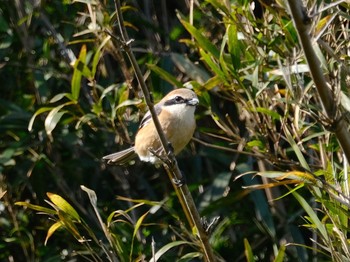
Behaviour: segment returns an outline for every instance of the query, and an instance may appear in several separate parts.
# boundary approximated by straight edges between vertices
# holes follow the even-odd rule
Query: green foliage
[[[202,0],[189,9],[184,1],[163,1],[159,3],[123,2],[123,13],[130,37],[135,40],[131,45],[156,101],[174,87],[192,86],[200,98],[195,139],[179,157],[179,163],[204,221],[214,222],[208,230],[211,243],[220,261],[299,261],[322,260],[343,261],[350,260],[348,245],[350,194],[348,179],[348,163],[333,133],[334,121],[326,117],[298,40],[298,36],[284,3],[279,0],[270,5],[264,2]],[[201,261],[202,256],[196,236],[192,233],[164,171],[138,161],[126,168],[106,166],[101,160],[102,156],[129,146],[132,142],[140,119],[146,111],[132,68],[121,47],[114,38],[119,36],[113,1],[55,1],[38,6],[26,1],[0,1],[0,79],[2,86],[0,109],[0,261],[41,261],[83,259],[89,261]],[[312,13],[310,33],[315,40],[314,47],[323,71],[335,93],[334,108],[336,115],[348,121],[349,35],[349,4],[345,2],[310,1],[306,7]]]

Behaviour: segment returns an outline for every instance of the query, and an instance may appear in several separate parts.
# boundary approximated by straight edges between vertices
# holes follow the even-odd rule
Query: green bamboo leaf
[[[16,202],[15,205],[22,206],[26,207],[33,210],[41,212],[46,214],[53,215],[57,214],[57,211],[53,209],[46,208],[38,205],[34,205],[26,202]]]
[[[134,199],[121,196],[117,196],[117,198],[115,199],[119,200],[135,203],[137,203],[143,205],[155,206],[162,205],[162,202],[156,201],[152,201],[145,199]]]
[[[111,85],[106,88],[104,88],[100,97],[99,102],[103,102],[101,101],[106,97],[108,93],[112,93],[113,92],[117,89],[118,89],[119,85],[115,84],[113,84]]]
[[[107,36],[102,42],[96,51],[93,58],[92,62],[91,77],[94,78],[96,73],[98,63],[101,57],[101,52],[104,47],[108,42],[110,40],[111,36]]]
[[[307,183],[311,184],[316,185],[318,184],[318,180],[311,174],[307,172],[295,171],[288,172],[274,171],[267,171],[263,172],[258,172],[257,175],[263,176],[269,178],[280,180],[285,179],[295,180],[299,181],[303,183]]]
[[[119,222],[124,221],[122,222],[129,224],[127,225],[133,226],[133,219],[129,215],[127,211],[121,210],[118,210],[111,212],[107,219],[107,227],[109,227],[117,218]],[[125,218],[126,220],[122,219]],[[121,217],[123,218],[120,218]]]
[[[64,107],[75,103],[75,101],[69,101],[69,102],[62,104],[52,109],[47,116],[44,123],[46,132],[49,136],[55,128],[57,124],[61,118],[67,111],[62,111],[60,110]]]
[[[137,221],[134,228],[133,237],[135,237],[137,233],[137,232],[140,228],[141,227],[144,220],[147,215],[148,215],[149,211],[147,212],[140,217]]]
[[[56,95],[48,102],[50,103],[54,103],[61,100],[62,98],[67,97],[68,93],[61,93]]]
[[[273,120],[280,120],[281,118],[281,117],[276,111],[270,110],[266,108],[262,107],[257,107],[252,110],[253,111],[267,115],[272,117]]]
[[[163,79],[172,85],[177,87],[180,88],[183,86],[181,82],[177,80],[174,76],[169,73],[161,68],[153,64],[147,64],[147,67],[158,75]]]
[[[219,60],[220,54],[219,50],[209,41],[207,37],[203,36],[201,32],[194,27],[194,26],[187,22],[181,19],[180,21],[187,31],[195,38],[198,43],[198,46],[203,49],[211,55],[216,59]]]
[[[228,7],[230,4],[228,1],[228,3],[224,1],[210,0],[208,0],[204,1],[209,3],[218,10],[220,10],[227,16],[231,15],[230,14],[230,11],[228,9],[224,4],[225,3],[227,3]]]
[[[228,50],[231,56],[233,67],[237,69],[241,67],[241,55],[240,44],[238,38],[238,36],[237,27],[235,23],[230,23],[227,28],[228,46]]]
[[[80,92],[81,86],[81,80],[83,73],[86,61],[86,53],[87,53],[86,49],[86,45],[83,45],[79,54],[79,56],[77,60],[75,62],[73,66],[74,70],[73,75],[71,82],[71,93],[74,100],[78,100]],[[84,73],[87,74],[87,72]],[[91,72],[90,75],[91,77]]]
[[[50,135],[63,115],[68,112],[66,111],[57,112],[56,108],[51,111],[45,120],[45,129],[47,134]]]
[[[90,122],[92,120],[97,118],[98,117],[94,114],[89,113],[87,114],[86,114],[81,117],[80,117],[75,126],[75,129],[78,130],[82,124],[84,124]]]
[[[143,222],[146,216],[148,215],[149,211],[148,211],[140,217],[137,221],[134,227],[134,229],[132,241],[130,252],[129,258],[130,256],[130,261],[132,261],[132,256],[134,244],[135,237],[138,231],[142,225]]]
[[[116,108],[117,109],[128,106],[134,105],[138,105],[142,103],[142,100],[140,99],[136,99],[138,100],[127,100],[119,104]]]
[[[34,123],[35,119],[38,115],[51,110],[54,108],[52,107],[43,107],[39,109],[38,109],[31,118],[28,125],[28,131],[31,131]]]
[[[207,80],[206,83],[204,83],[203,87],[208,90],[211,90],[216,87],[220,85],[222,82],[221,78],[216,75],[216,76],[213,77]]]
[[[221,46],[220,49],[220,54],[219,63],[222,73],[223,71],[225,83],[227,83],[227,79],[230,79],[230,75],[229,70],[232,71],[231,69],[232,67],[231,61],[228,59],[227,58],[229,57],[227,53],[226,55],[226,50],[228,39],[228,38],[227,34],[225,34],[222,40]]]
[[[204,84],[210,77],[210,76],[206,71],[202,69],[197,65],[196,66],[193,62],[183,55],[175,53],[171,53],[171,58],[172,60],[180,71],[184,73],[188,76],[193,80],[197,81],[200,84]]]
[[[71,215],[63,211],[59,210],[58,211],[57,213],[60,221],[65,228],[79,241],[82,241],[83,238],[81,236],[78,229],[74,223],[75,221],[71,220],[74,219]]]
[[[254,256],[252,250],[252,249],[247,239],[245,237],[244,242],[244,246],[245,248],[244,252],[246,257],[247,262],[255,262]]]
[[[310,221],[314,224],[315,228],[319,231],[325,241],[326,241],[329,239],[325,225],[320,221],[317,215],[313,209],[303,197],[296,192],[292,192],[293,196],[294,196],[305,211],[308,215],[310,219]]]
[[[191,243],[186,241],[175,241],[167,244],[157,251],[155,255],[148,261],[158,261],[161,256],[162,256],[171,249],[175,247],[177,247],[183,245],[191,245]]]
[[[67,214],[75,220],[80,222],[80,217],[79,215],[73,207],[64,199],[60,196],[56,194],[50,193],[48,191],[47,195],[53,204],[60,210]]]
[[[263,141],[259,140],[251,140],[253,141],[249,141],[247,144],[247,146],[251,148],[256,147],[257,147],[261,150],[265,148],[265,143],[264,145]]]
[[[78,69],[75,69],[73,75],[71,82],[71,90],[72,96],[74,100],[77,100],[79,96],[81,86],[81,82],[82,74]],[[77,60],[76,63],[79,63],[79,60]]]
[[[275,262],[283,262],[284,260],[286,246],[284,245],[282,245],[279,250],[277,255],[274,261]]]
[[[201,49],[200,52],[201,57],[204,61],[216,75],[220,77],[221,81],[227,82],[226,81],[225,75],[224,73],[218,65],[212,60],[212,56],[208,55],[205,51]]]
[[[289,128],[284,127],[283,129],[286,135],[287,140],[288,142],[291,146],[298,159],[298,160],[303,168],[307,170],[310,170],[310,167],[309,167],[307,162],[298,146],[293,138],[290,133],[288,129]]]
[[[44,244],[46,246],[47,243],[49,239],[57,229],[61,228],[63,225],[64,224],[60,221],[59,221],[55,223],[48,229]]]
[[[192,252],[188,253],[182,256],[178,261],[178,262],[182,262],[193,261],[197,258],[201,258],[202,256],[203,255],[199,252]]]

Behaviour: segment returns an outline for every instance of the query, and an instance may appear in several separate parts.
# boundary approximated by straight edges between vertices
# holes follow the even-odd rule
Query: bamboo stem
[[[162,129],[149,91],[146,85],[136,59],[131,49],[130,44],[132,42],[129,38],[125,27],[121,10],[120,0],[114,0],[115,4],[116,12],[121,39],[118,42],[123,45],[123,47],[135,71],[136,76],[143,93],[147,105],[158,133],[162,146],[166,154],[168,164],[163,164],[166,170],[174,187],[185,214],[192,229],[195,227],[204,254],[205,260],[209,262],[216,261],[213,251],[210,245],[208,236],[202,227],[200,216],[195,205],[194,201],[186,184],[180,186],[176,185],[175,181],[179,181],[183,178],[174,154],[171,149],[170,143],[168,142]]]
[[[300,0],[288,0],[291,15],[298,33],[299,39],[305,55],[305,57],[309,66],[311,75],[319,94],[326,113],[329,119],[332,124],[332,128],[341,146],[349,163],[350,160],[350,138],[348,130],[348,125],[344,117],[339,114],[339,110],[337,100],[339,96],[326,80],[322,71],[320,62],[314,50],[311,37],[309,33],[310,29],[310,18],[308,17],[306,9]]]

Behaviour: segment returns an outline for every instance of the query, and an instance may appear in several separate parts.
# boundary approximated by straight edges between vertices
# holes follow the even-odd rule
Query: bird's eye
[[[176,96],[174,99],[176,103],[177,102],[178,103],[183,102],[184,99],[180,96]]]

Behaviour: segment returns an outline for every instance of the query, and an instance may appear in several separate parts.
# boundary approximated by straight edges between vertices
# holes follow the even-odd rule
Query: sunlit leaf
[[[47,134],[51,134],[60,120],[61,118],[67,111],[63,110],[62,109],[67,106],[75,103],[75,101],[71,101],[60,105],[52,109],[47,116],[44,123],[46,132]]]
[[[80,217],[79,215],[73,207],[64,199],[60,196],[56,194],[51,193],[47,193],[47,195],[52,202],[57,208],[70,216],[74,219],[78,221],[80,221]]]
[[[350,98],[342,91],[340,91],[341,100],[341,104],[349,113],[350,111]]]
[[[60,101],[62,98],[67,97],[68,93],[60,93],[56,95],[50,100],[50,103],[54,103]]]
[[[91,67],[92,67],[91,72],[91,76],[89,77],[93,78],[95,77],[98,64],[99,61],[102,55],[101,56],[101,52],[104,47],[110,40],[111,36],[106,36],[106,37],[99,46],[95,53],[94,54]]]
[[[196,258],[201,258],[202,256],[203,255],[199,252],[192,252],[188,253],[182,256],[178,261],[179,262],[183,262],[192,261]]]
[[[275,262],[284,262],[285,260],[285,253],[286,247],[285,245],[281,245],[280,250],[279,248],[278,253],[274,261]]]
[[[189,33],[195,38],[198,43],[198,46],[206,51],[210,55],[214,57],[215,59],[219,60],[220,54],[219,50],[209,41],[207,37],[203,36],[201,32],[192,25],[189,23],[181,19],[180,21]]]
[[[258,140],[251,140],[253,141],[249,141],[247,144],[247,146],[251,148],[255,147],[259,147],[257,148],[261,149],[265,148],[265,146],[263,142],[264,141]]]
[[[7,192],[7,191],[2,189],[1,187],[0,190],[0,201],[3,197]],[[18,203],[20,203],[19,201]]]
[[[227,82],[226,81],[225,75],[221,68],[217,65],[215,61],[213,61],[211,56],[207,54],[204,50],[200,50],[200,53],[202,58],[205,62],[216,75],[220,77],[223,82]]]
[[[46,246],[47,243],[49,239],[57,229],[61,228],[63,225],[61,221],[59,221],[55,223],[48,229],[46,238],[45,239],[44,245]]]
[[[288,179],[298,181],[304,183],[304,182],[312,184],[316,184],[318,179],[311,174],[307,172],[295,171],[288,172],[274,171],[266,171],[264,172],[258,172],[257,175],[263,176],[269,178],[273,178],[279,180]]]
[[[245,237],[244,242],[244,248],[245,246],[244,252],[246,259],[247,262],[255,262],[254,256],[252,250],[251,246],[247,239]]]
[[[167,244],[157,251],[154,257],[153,257],[148,261],[158,261],[161,257],[162,256],[171,249],[175,247],[177,247],[183,245],[189,245],[192,243],[185,241],[174,241],[172,242]]]
[[[63,211],[59,210],[58,210],[57,214],[58,214],[59,219],[64,227],[79,241],[82,241],[82,238],[76,225],[74,223],[78,221],[73,221],[72,219],[73,217],[69,214]]]
[[[83,73],[84,67],[86,67],[85,62],[86,64],[86,54],[87,50],[86,49],[86,45],[83,45],[80,51],[79,57],[78,58],[75,62],[73,66],[74,70],[73,75],[71,82],[71,93],[74,100],[77,100],[79,97],[81,86],[81,80]]]
[[[33,210],[41,212],[46,214],[50,214],[52,215],[57,214],[57,211],[53,209],[51,209],[37,205],[35,205],[25,202],[16,202],[15,205],[23,206]]]
[[[52,132],[55,128],[58,122],[59,122],[63,115],[67,113],[67,111],[59,111],[55,109],[53,109],[46,118],[45,121],[45,129],[47,134],[51,134]]]
[[[325,16],[319,20],[315,27],[315,32],[313,33],[317,36],[322,32],[337,15],[336,14],[333,14]]]
[[[54,108],[52,107],[43,107],[39,109],[38,109],[31,118],[28,125],[28,131],[32,131],[33,126],[35,119],[38,115],[51,110]]]
[[[140,204],[154,206],[159,205],[162,203],[158,201],[152,201],[145,199],[133,199],[121,196],[117,196],[117,200],[127,201],[129,202],[136,203]]]
[[[301,182],[297,180],[287,180],[285,181],[276,182],[270,183],[266,183],[253,185],[245,186],[241,187],[244,189],[254,190],[261,189],[266,189],[280,186],[284,185],[295,184],[297,184]]]
[[[203,86],[208,90],[210,90],[216,87],[221,84],[222,84],[221,78],[216,75],[216,76],[213,77],[209,79],[205,82]]]

